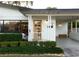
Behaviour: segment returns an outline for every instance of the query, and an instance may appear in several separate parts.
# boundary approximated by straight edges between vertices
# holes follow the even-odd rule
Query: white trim
[[[25,14],[28,15],[39,16],[49,16],[47,15],[56,16],[79,16],[79,14]]]
[[[73,32],[73,23],[71,21],[71,32]]]
[[[50,41],[50,27],[49,29],[50,25],[50,15],[48,15],[48,26],[47,24],[48,28],[48,38]]]
[[[30,14],[28,17],[28,41],[33,41],[33,23],[32,16]]]

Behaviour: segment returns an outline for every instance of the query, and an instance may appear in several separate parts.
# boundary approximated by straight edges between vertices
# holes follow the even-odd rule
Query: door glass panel
[[[40,21],[35,20],[34,23],[34,40],[40,40],[41,38],[41,21],[39,20]]]

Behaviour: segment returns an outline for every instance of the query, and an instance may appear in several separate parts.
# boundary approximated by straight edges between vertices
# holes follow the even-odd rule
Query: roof
[[[13,20],[11,19],[16,20],[27,20],[27,17],[22,14],[19,10],[21,7],[21,9],[25,9],[27,7],[14,6],[13,5],[0,3],[0,6],[2,7],[6,7],[6,9],[3,8],[0,8],[0,20],[4,20],[2,19],[7,20]],[[7,9],[10,8],[12,9]],[[16,8],[17,8],[17,9],[16,10]],[[13,9],[14,9],[14,10],[13,11]],[[10,11],[10,12],[9,13],[9,11]]]
[[[79,14],[79,9],[20,9],[21,12],[25,14]]]
[[[1,3],[0,2],[0,6],[3,5],[1,6],[11,7],[15,7],[19,9],[21,13],[22,12],[24,14],[79,14],[79,9],[52,9],[54,8],[48,9],[33,9],[25,7],[17,6],[9,4]]]

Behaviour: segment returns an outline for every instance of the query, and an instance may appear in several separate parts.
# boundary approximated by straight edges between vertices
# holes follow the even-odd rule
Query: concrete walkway
[[[63,39],[57,39],[57,46],[60,47],[64,50],[64,55],[68,57],[77,57],[78,56],[79,58],[79,41],[77,41],[67,38]]]

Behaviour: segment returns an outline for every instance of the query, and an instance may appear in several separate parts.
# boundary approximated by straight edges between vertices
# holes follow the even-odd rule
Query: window
[[[77,27],[75,26],[76,22],[75,21],[71,22],[73,23],[73,28]]]
[[[4,32],[19,32],[18,28],[19,29],[20,28],[16,25],[18,25],[19,21],[4,21]]]
[[[3,21],[0,21],[0,32],[3,32]]]
[[[5,21],[0,21],[0,32],[9,33],[15,33],[24,32],[26,30],[28,33],[28,23],[29,22],[20,20],[18,21],[11,21],[13,20],[9,21],[3,20]]]
[[[28,22],[26,21],[20,21],[20,30],[18,30],[24,33],[28,33]]]
[[[77,22],[77,32],[79,32],[79,22]]]

